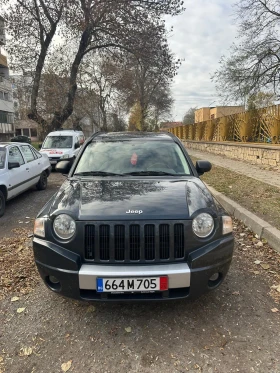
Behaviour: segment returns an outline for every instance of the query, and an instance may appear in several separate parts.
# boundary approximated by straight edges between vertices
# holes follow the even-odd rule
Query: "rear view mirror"
[[[57,172],[63,173],[64,175],[64,173],[68,174],[72,165],[72,162],[70,161],[64,160],[66,161],[61,161],[57,163],[55,168]]]
[[[209,172],[211,170],[212,166],[212,164],[208,161],[202,160],[200,160],[196,162],[196,168],[197,172],[199,175],[200,176],[204,174],[205,172]]]
[[[19,168],[20,166],[19,162],[8,162],[8,169]]]

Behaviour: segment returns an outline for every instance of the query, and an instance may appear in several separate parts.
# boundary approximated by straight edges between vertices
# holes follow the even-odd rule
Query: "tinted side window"
[[[17,146],[14,146],[9,149],[9,153],[8,162],[12,163],[17,162],[21,165],[25,163],[24,162],[22,155],[19,150]]]
[[[24,145],[20,146],[21,149],[27,162],[31,162],[31,161],[35,160],[35,157],[30,147],[26,145]]]

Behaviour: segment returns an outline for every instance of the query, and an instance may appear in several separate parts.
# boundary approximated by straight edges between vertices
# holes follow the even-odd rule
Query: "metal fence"
[[[226,141],[247,142],[280,143],[280,105],[275,105],[269,107],[230,115],[189,125],[184,125],[168,129],[167,130],[183,140],[210,141]]]

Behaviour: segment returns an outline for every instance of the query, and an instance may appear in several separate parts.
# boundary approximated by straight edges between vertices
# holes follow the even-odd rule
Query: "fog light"
[[[52,291],[59,292],[61,289],[61,284],[59,280],[54,276],[50,275],[51,276],[47,276],[45,280],[47,285]]]
[[[222,273],[219,273],[217,272],[215,273],[209,278],[208,283],[208,287],[210,288],[214,288],[218,286],[219,286],[222,281],[223,276]]]
[[[59,280],[54,276],[49,276],[49,279],[52,284],[58,284],[59,282]]]
[[[212,275],[209,279],[211,281],[216,281],[218,279],[219,275],[219,273],[216,273]]]

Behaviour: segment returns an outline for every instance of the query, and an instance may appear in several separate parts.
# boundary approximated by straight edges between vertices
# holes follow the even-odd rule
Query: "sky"
[[[223,105],[217,96],[215,85],[210,78],[217,69],[219,65],[219,61],[222,55],[229,55],[231,45],[237,35],[237,28],[234,24],[233,9],[234,0],[185,0],[184,5],[186,9],[181,15],[167,18],[166,24],[168,28],[173,26],[173,31],[170,35],[169,42],[172,52],[179,58],[184,60],[173,83],[172,89],[173,97],[175,101],[173,111],[172,120],[177,121],[181,121],[186,111],[191,107],[205,107]]]

